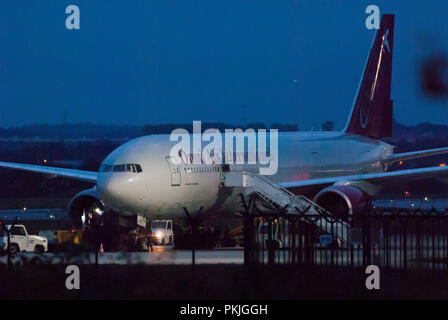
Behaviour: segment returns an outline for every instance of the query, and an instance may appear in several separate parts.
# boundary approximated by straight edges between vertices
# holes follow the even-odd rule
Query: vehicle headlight
[[[162,237],[162,233],[161,232],[157,232],[156,235],[157,238],[161,238]]]

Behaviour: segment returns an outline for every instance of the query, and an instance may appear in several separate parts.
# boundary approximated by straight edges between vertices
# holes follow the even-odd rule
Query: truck
[[[43,253],[48,251],[48,242],[47,238],[35,235],[30,235],[24,225],[19,224],[14,226],[6,225],[6,227],[10,232],[10,247],[9,249],[12,254],[19,252],[28,252]],[[7,250],[8,243],[7,236],[6,232],[2,229],[0,234],[1,242],[0,240],[2,250]]]
[[[171,220],[153,220],[151,221],[152,243],[160,245],[173,245],[174,241],[173,225],[173,221]]]

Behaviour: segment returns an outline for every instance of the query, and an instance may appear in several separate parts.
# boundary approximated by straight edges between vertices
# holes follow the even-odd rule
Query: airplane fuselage
[[[138,214],[151,218],[166,218],[184,215],[183,206],[194,213],[201,207],[206,211],[236,212],[241,209],[238,188],[223,187],[222,182],[223,164],[200,164],[183,163],[176,165],[169,161],[170,152],[176,142],[170,140],[170,135],[156,135],[141,137],[127,142],[115,150],[104,160],[98,175],[97,190],[105,206],[124,215]],[[385,156],[393,153],[393,147],[381,141],[356,135],[337,132],[313,132],[309,133],[278,133],[278,171],[269,178],[277,182],[285,182],[328,177],[380,172],[386,170],[383,166]],[[258,170],[260,165],[232,164],[229,170]]]

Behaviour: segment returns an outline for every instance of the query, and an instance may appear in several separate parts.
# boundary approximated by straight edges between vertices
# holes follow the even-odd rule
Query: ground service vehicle
[[[152,220],[151,223],[152,239],[154,244],[163,245],[167,245],[165,244],[172,245],[173,243],[173,221],[171,220]]]
[[[6,226],[10,232],[10,247],[9,249],[12,254],[22,251],[27,252],[43,253],[48,251],[48,240],[43,237],[35,235],[30,235],[24,225],[14,225],[13,227],[9,226]],[[8,242],[6,233],[4,231],[2,237],[2,250],[7,250],[7,246]]]

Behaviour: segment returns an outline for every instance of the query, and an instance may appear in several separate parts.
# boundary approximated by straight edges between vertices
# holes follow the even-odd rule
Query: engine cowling
[[[350,216],[364,213],[368,208],[371,202],[371,198],[367,193],[356,187],[349,185],[333,185],[322,190],[314,197],[314,201],[322,207],[326,209],[337,217],[347,221]]]
[[[67,209],[69,219],[74,229],[82,229],[86,220],[85,215],[89,213],[95,214],[95,212],[90,212],[95,208],[101,208],[103,205],[98,193],[97,192],[96,187],[90,189],[79,192],[70,202]]]

